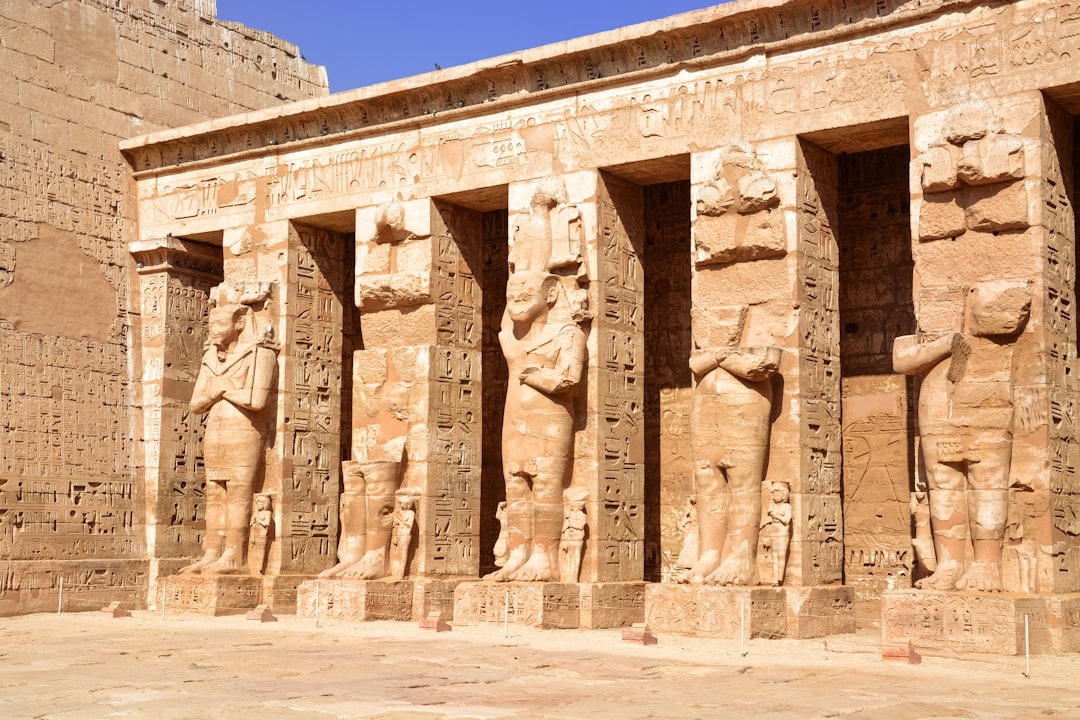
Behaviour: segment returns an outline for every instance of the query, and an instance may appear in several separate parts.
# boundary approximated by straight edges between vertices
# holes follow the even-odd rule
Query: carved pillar
[[[912,175],[912,224],[916,282],[914,296],[919,335],[916,347],[930,347],[936,338],[955,336],[944,358],[920,367],[919,438],[930,491],[929,508],[936,548],[936,574],[918,582],[919,588],[1051,592],[1065,575],[1052,561],[1051,507],[1055,482],[1063,490],[1070,476],[1072,433],[1066,409],[1072,401],[1071,380],[1067,380],[1075,339],[1073,314],[1073,235],[1076,230],[1068,202],[1063,202],[1064,178],[1055,145],[1058,114],[1045,112],[1042,96],[1034,93],[986,101],[975,101],[920,116],[914,122],[915,165]],[[1009,293],[1031,305],[1010,310]],[[961,472],[960,484],[943,482],[945,475]],[[1000,459],[992,453],[995,441],[1003,447]],[[986,297],[994,297],[992,310],[985,308]],[[992,396],[980,389],[999,388]]]
[[[838,167],[836,157],[809,142],[799,141],[796,147],[795,247],[798,360],[791,376],[785,375],[784,387],[799,399],[797,446],[798,460],[797,472],[791,475],[792,535],[787,577],[790,585],[821,585],[841,582],[843,564],[843,530],[841,513],[840,340],[839,325],[838,252],[835,230],[838,226]]]
[[[401,463],[400,490],[417,496],[418,546],[407,571],[410,576],[475,576],[479,568],[479,528],[482,401],[480,387],[482,330],[481,297],[477,274],[482,236],[481,214],[425,199],[357,210],[356,300],[361,310],[364,349],[355,353],[351,459],[359,464],[387,460]]]
[[[573,273],[588,281],[588,314],[592,320],[583,326],[589,332],[587,378],[580,390],[572,486],[585,491],[589,530],[579,577],[582,582],[641,581],[644,570],[644,430],[644,272],[639,257],[644,247],[643,203],[641,187],[603,173],[583,172],[565,176],[566,206],[576,208],[574,213],[564,214],[565,236],[581,248],[582,260]],[[527,200],[527,195],[511,187],[512,211],[515,197]]]
[[[1051,101],[1043,97],[1046,107],[1040,133],[1040,193],[1037,216],[1043,237],[1043,253],[1045,290],[1043,297],[1045,319],[1049,434],[1048,447],[1050,470],[1048,487],[1041,483],[1033,496],[1032,511],[1036,545],[1050,545],[1053,555],[1051,564],[1040,556],[1038,571],[1038,589],[1043,592],[1071,593],[1080,591],[1080,476],[1077,471],[1080,458],[1076,435],[1076,387],[1077,327],[1076,262],[1078,181],[1076,120]],[[1041,496],[1047,494],[1049,518]]]
[[[337,530],[341,457],[340,402],[342,387],[342,351],[346,290],[346,252],[342,235],[281,220],[226,230],[224,271],[226,283],[273,283],[270,299],[254,316],[260,334],[272,327],[274,341],[279,344],[277,390],[268,405],[274,424],[268,439],[262,484],[255,491],[272,497],[275,535],[268,552],[265,576],[311,576],[333,563]],[[282,580],[274,586],[275,602],[285,608],[295,597],[295,581]]]
[[[203,424],[199,416],[190,412],[188,406],[205,344],[209,290],[223,279],[220,249],[194,242],[169,237],[132,243],[130,250],[138,265],[141,294],[141,395],[142,421],[141,440],[146,507],[147,552],[151,562],[151,597],[155,597],[156,577],[171,573],[201,552],[202,536],[205,528],[204,479],[202,451]]]

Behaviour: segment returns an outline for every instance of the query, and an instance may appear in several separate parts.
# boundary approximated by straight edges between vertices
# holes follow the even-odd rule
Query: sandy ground
[[[751,640],[740,653],[739,642],[663,635],[655,647],[623,643],[620,631],[543,630],[514,626],[461,626],[440,634],[409,623],[321,623],[284,615],[277,623],[261,623],[238,616],[215,619],[136,612],[133,618],[113,618],[100,613],[44,614],[0,619],[0,719],[198,718],[442,720],[473,718],[643,719],[648,718],[764,718],[874,720],[1080,719],[1080,655],[1031,657],[1031,678],[1025,677],[1024,658],[973,656],[962,658],[925,657],[921,666],[882,663],[876,634],[841,635],[824,641]]]

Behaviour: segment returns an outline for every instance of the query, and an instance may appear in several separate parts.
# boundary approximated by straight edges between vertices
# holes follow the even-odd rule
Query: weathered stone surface
[[[328,578],[302,582],[297,589],[297,600],[296,615],[307,618],[329,618],[354,621],[387,620],[409,621],[413,619],[413,585],[410,581],[398,582]]]
[[[1025,653],[1025,615],[1028,619],[1029,647],[1032,653],[1061,651],[1067,648],[1055,646],[1048,616],[1046,598],[1034,596],[998,595],[910,590],[887,592],[882,595],[882,629],[883,645],[890,646],[912,644],[916,650],[927,649],[1014,655]]]
[[[457,586],[454,595],[454,625],[465,625],[477,623],[509,623],[550,628],[578,628],[580,623],[581,591],[578,584],[534,582],[510,582],[501,583],[479,582],[465,582]]]
[[[187,612],[215,616],[222,615],[243,614],[261,604],[263,595],[263,578],[247,576],[233,576],[215,575],[211,576],[191,575],[182,575],[166,578],[162,586],[165,590],[163,599],[159,594],[158,602],[163,603],[166,614],[173,612]]]
[[[784,588],[692,586],[669,584],[647,586],[645,604],[645,623],[654,633],[674,633],[731,639],[746,638],[781,638],[787,635],[788,627]]]

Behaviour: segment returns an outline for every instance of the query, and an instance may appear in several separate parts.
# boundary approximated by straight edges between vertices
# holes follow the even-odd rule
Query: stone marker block
[[[250,620],[254,620],[265,623],[266,622],[277,622],[277,619],[267,605],[260,605],[246,613],[246,619]]]
[[[435,611],[428,616],[420,619],[419,624],[420,629],[429,629],[438,632],[445,632],[453,630],[449,624],[443,620],[441,612]]]
[[[630,642],[643,645],[653,645],[657,644],[658,640],[648,629],[645,623],[636,623],[628,628],[624,628],[622,634],[622,638],[624,642]]]
[[[263,578],[252,576],[211,576],[180,575],[169,577],[166,584],[166,612],[178,611],[205,614],[216,616],[243,613],[259,605],[262,600]]]
[[[903,646],[883,646],[882,651],[882,660],[885,662],[890,662],[902,664],[921,664],[922,658],[912,645],[908,644]]]
[[[654,631],[730,639],[738,639],[743,631],[746,638],[781,638],[787,635],[787,611],[784,588],[699,586],[666,583],[649,585],[646,590],[645,603],[645,623]]]
[[[117,602],[113,602],[101,609],[101,612],[114,618],[131,617],[131,613],[126,610],[118,600]]]
[[[311,580],[301,583],[297,590],[297,616],[315,618],[317,606],[319,617],[358,621],[379,620],[409,621],[413,619],[413,581],[398,582],[375,580],[322,579],[318,581]]]
[[[578,628],[580,620],[580,592],[578,584],[533,582],[521,583],[465,582],[455,588],[453,624],[504,623],[504,615],[509,623],[550,628]]]
[[[1053,649],[1045,598],[1000,593],[990,594],[920,590],[886,591],[882,597],[882,633],[884,646],[901,646],[911,643],[923,649],[1015,655],[1024,653],[1024,620],[1027,615],[1031,653],[1049,652]]]

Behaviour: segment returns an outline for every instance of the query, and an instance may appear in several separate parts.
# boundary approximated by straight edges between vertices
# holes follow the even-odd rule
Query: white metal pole
[[[59,587],[58,600],[57,613],[59,616],[62,612],[63,592],[63,576],[61,575],[59,579]]]
[[[1025,614],[1024,624],[1025,626],[1025,654],[1026,668],[1025,677],[1030,678],[1030,656],[1029,633],[1029,615]]]
[[[745,601],[740,599],[740,652],[742,656],[746,656],[745,645],[745,638],[746,634],[745,627]]]
[[[167,583],[166,578],[162,578],[161,605],[161,617],[164,621],[166,614]]]
[[[504,638],[508,638],[508,627],[509,605],[509,594],[508,589],[505,593],[504,608]]]
[[[318,581],[316,581],[315,590],[315,624],[318,629],[319,626],[320,595],[320,585]]]

